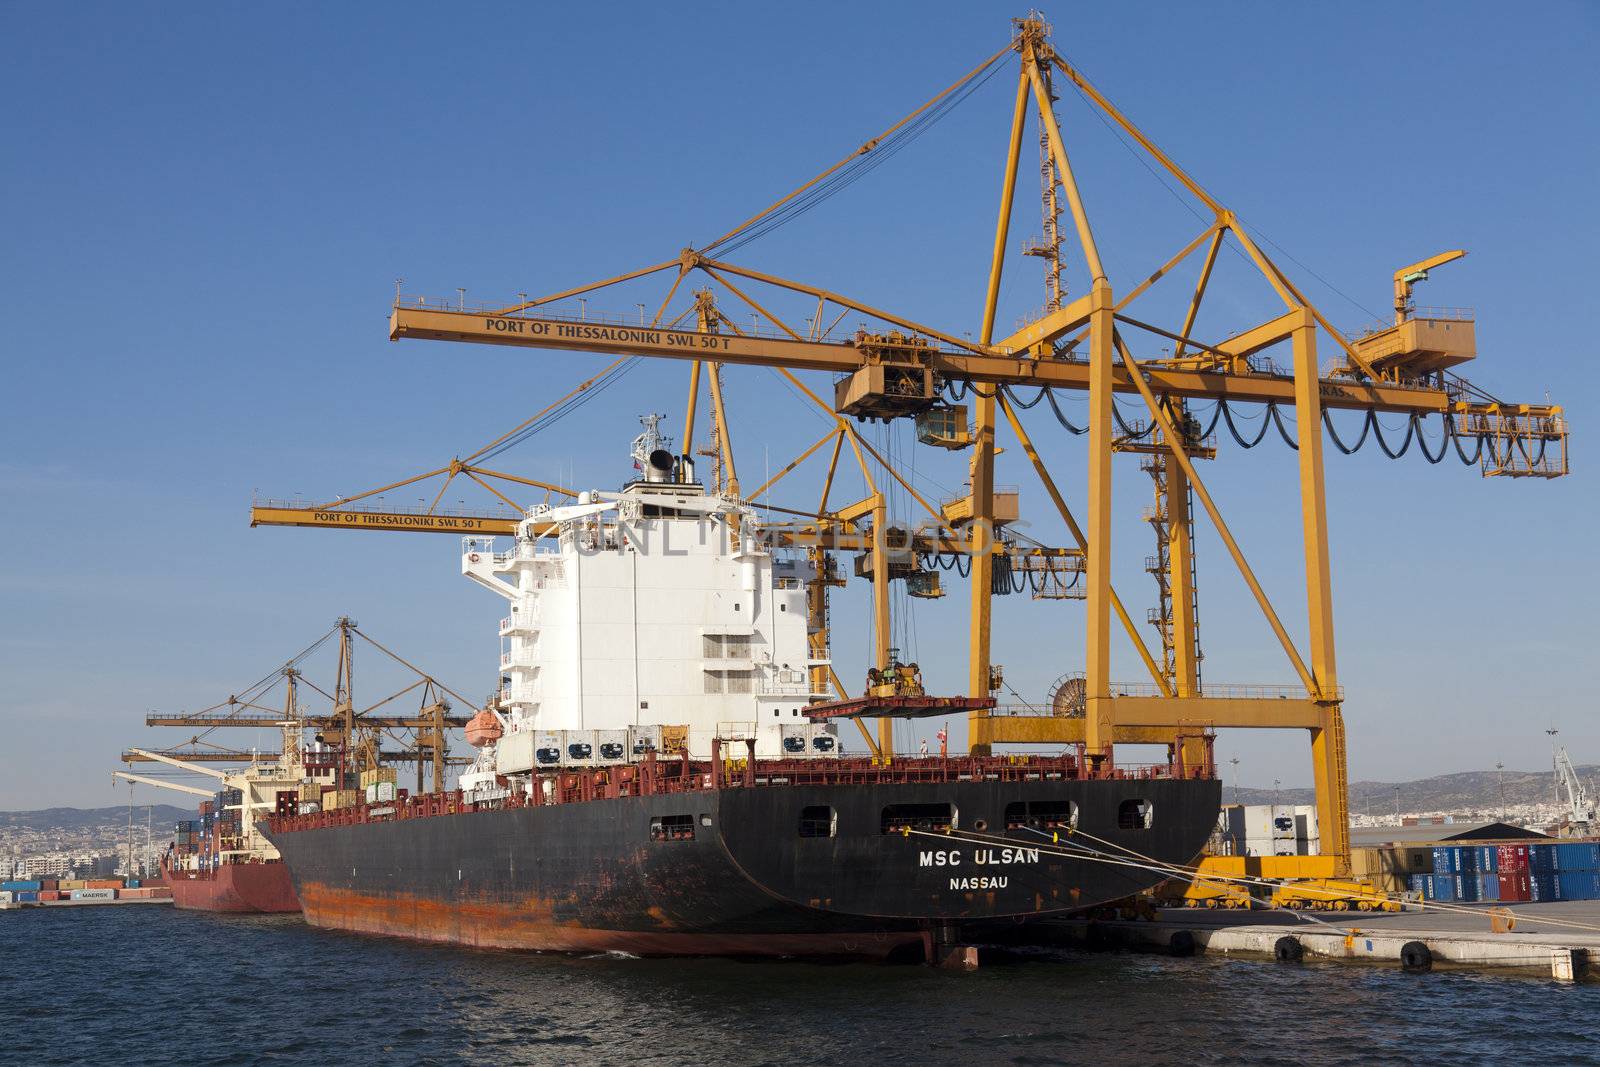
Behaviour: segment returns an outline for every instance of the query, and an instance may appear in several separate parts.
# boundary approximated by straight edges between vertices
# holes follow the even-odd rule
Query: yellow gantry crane
[[[1221,727],[1296,729],[1309,733],[1325,855],[1250,859],[1250,874],[1327,878],[1347,871],[1349,850],[1345,742],[1335,650],[1323,454],[1325,438],[1346,453],[1372,441],[1393,457],[1415,444],[1432,463],[1452,452],[1487,476],[1550,478],[1567,473],[1567,425],[1559,406],[1503,403],[1455,374],[1476,355],[1471,312],[1415,308],[1411,287],[1464,252],[1437,255],[1395,273],[1395,324],[1358,337],[1341,334],[1236,217],[1051,47],[1049,25],[1034,15],[1015,21],[1009,43],[903,119],[715,241],[616,276],[496,307],[395,297],[389,337],[607,354],[615,361],[554,406],[567,402],[635,357],[674,359],[691,364],[683,449],[690,456],[702,377],[709,385],[717,489],[741,494],[720,386],[725,367],[770,367],[833,420],[829,432],[745,500],[756,500],[813,454],[830,454],[820,502],[777,527],[778,544],[808,551],[818,566],[811,611],[825,646],[827,589],[839,581],[830,553],[858,551],[858,571],[874,578],[874,678],[899,677],[890,646],[889,579],[909,579],[915,568],[894,569],[894,549],[933,559],[960,555],[970,566],[969,696],[988,697],[1002,684],[989,647],[997,573],[1069,574],[1088,615],[1081,681],[1040,715],[973,714],[968,726],[971,749],[986,753],[994,744],[1082,744],[1092,765],[1112,765],[1118,743],[1167,743],[1192,760],[1204,751],[1184,741]],[[976,339],[921,323],[838,292],[732,262],[730,253],[834,189],[1014,59],[1018,66],[995,230]],[[1193,198],[1206,225],[1173,256],[1124,290],[1112,286],[1055,111],[1056,89],[1068,85]],[[1253,406],[1297,452],[1307,618],[1300,641],[1276,610],[1196,466],[1216,456],[1213,432],[1221,419],[1243,445],[1232,418],[1239,406]],[[1202,511],[1272,630],[1296,682],[1285,687],[1201,684],[1192,526]],[[505,513],[439,510],[443,487],[431,506],[408,512],[373,504],[370,493],[322,504],[258,501],[252,524],[496,534],[513,532],[523,507],[484,480],[496,476],[553,493],[571,490],[491,472],[476,462],[510,434],[475,454],[386,489],[437,476],[470,478],[507,505]],[[1160,659],[1148,648],[1112,581],[1113,457],[1135,452],[1155,482],[1158,554],[1146,563],[1159,580]],[[1023,146],[1030,117],[1039,135],[1044,235],[1021,250],[1045,261],[1046,303],[1039,315],[1006,336],[994,336]],[[937,508],[858,432],[855,421],[913,419],[924,444],[970,448],[968,493]],[[1074,541],[1067,547],[1021,546],[997,508],[994,461],[1000,425],[1008,427]],[[1060,393],[1087,395],[1087,426],[1062,425],[1088,439],[1081,524],[1018,413]],[[1220,251],[1230,240],[1283,307],[1272,318],[1223,338],[1199,336],[1198,324]],[[596,294],[658,278],[668,282],[654,315],[633,320],[589,311]],[[1159,325],[1138,301],[1204,248],[1179,320]],[[916,533],[893,529],[876,469],[904,489],[931,517]],[[847,445],[860,467],[869,495],[845,506],[829,506],[836,469]],[[1109,673],[1113,630],[1124,633],[1150,674],[1148,682],[1115,683]],[[1062,271],[1070,243],[1089,278],[1088,290],[1072,299]],[[1338,434],[1331,412],[1353,412],[1363,426],[1353,445]],[[799,377],[809,371],[836,376],[830,404]],[[1400,416],[1407,430],[1398,449],[1386,441],[1378,415]],[[1132,424],[1119,413],[1117,397],[1136,398],[1144,414]],[[718,299],[747,308],[752,325],[735,324]],[[851,313],[865,324],[847,337],[833,332]],[[1319,338],[1334,346],[1334,366],[1319,365]],[[774,310],[805,301],[805,323]],[[892,754],[886,720],[880,720],[877,751]],[[1440,428],[1432,452],[1423,430]]]

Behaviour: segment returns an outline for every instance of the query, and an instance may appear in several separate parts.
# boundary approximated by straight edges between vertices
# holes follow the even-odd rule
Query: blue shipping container
[[[1558,877],[1555,873],[1535,873],[1530,880],[1531,886],[1531,900],[1544,902],[1560,900]]]
[[[13,880],[0,882],[0,890],[18,892],[38,892],[41,888],[41,882],[36,880]]]
[[[1560,871],[1593,871],[1600,870],[1600,845],[1584,842],[1558,844],[1554,846],[1556,854],[1556,869]]]
[[[1529,855],[1529,870],[1536,874],[1553,872],[1557,869],[1556,862],[1556,845],[1550,844],[1531,844],[1528,849]]]
[[[1479,885],[1477,875],[1472,872],[1455,876],[1455,900],[1463,902],[1475,902],[1479,899],[1478,894]]]
[[[38,902],[38,890],[32,890],[30,891],[16,891],[14,897],[15,902]]]
[[[1455,876],[1450,874],[1436,874],[1431,877],[1431,894],[1428,899],[1444,901],[1450,901],[1455,899]]]
[[[1557,876],[1557,890],[1562,900],[1585,900],[1600,899],[1600,873],[1592,871],[1562,871]]]
[[[1477,855],[1477,869],[1481,872],[1498,872],[1498,847],[1490,845],[1491,846],[1480,846],[1476,849]]]
[[[1433,870],[1435,875],[1459,873],[1459,850],[1446,846],[1435,846],[1433,850]]]
[[[1475,872],[1478,868],[1478,849],[1474,846],[1451,846],[1455,856],[1455,864],[1454,869],[1458,872],[1465,874]]]
[[[1492,873],[1479,873],[1479,899],[1483,901],[1496,901],[1500,900],[1499,889],[1499,875]]]

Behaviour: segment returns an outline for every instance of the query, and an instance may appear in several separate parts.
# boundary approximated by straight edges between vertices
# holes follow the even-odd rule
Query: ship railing
[[[775,682],[765,684],[758,690],[756,695],[764,697],[778,696],[785,697],[810,697],[810,687],[808,683],[797,683]]]
[[[1062,781],[1089,778],[1112,780],[1146,780],[1214,777],[1211,767],[1181,767],[1172,763],[1118,765],[1087,772],[1080,754],[996,757],[932,757],[895,760],[887,764],[860,758],[823,757],[759,761],[752,776],[740,760],[728,761],[725,773],[717,774],[714,765],[705,761],[660,760],[655,774],[646,776],[639,764],[563,772],[556,776],[556,789],[548,799],[515,791],[485,802],[495,808],[598,801],[628,796],[685,794],[709,791],[719,779],[723,788],[773,787],[990,782]],[[480,809],[458,790],[448,793],[397,797],[394,801],[294,815],[275,815],[268,818],[273,831],[360,825],[373,820],[405,819],[460,814]]]

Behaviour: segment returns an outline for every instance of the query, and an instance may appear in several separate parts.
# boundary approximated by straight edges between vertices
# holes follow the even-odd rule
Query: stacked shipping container
[[[16,880],[0,882],[0,903],[108,902],[126,899],[156,899],[170,897],[170,889],[165,886],[142,887],[137,879],[114,878],[85,880],[63,879]]]
[[[1600,842],[1574,842],[1464,846],[1438,846],[1433,849],[1434,873],[1410,875],[1407,888],[1426,899],[1461,903],[1486,902],[1514,902],[1600,899]]]

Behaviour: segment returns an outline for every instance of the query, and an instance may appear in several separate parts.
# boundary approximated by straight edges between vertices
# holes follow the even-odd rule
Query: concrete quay
[[[1204,953],[1274,959],[1290,964],[1313,958],[1402,967],[1415,972],[1452,968],[1535,974],[1562,982],[1600,982],[1600,900],[1502,905],[1516,918],[1512,932],[1492,933],[1487,906],[1467,912],[1414,909],[1398,913],[1341,913],[1268,910],[1226,912],[1194,909],[1163,909],[1155,921],[1063,920],[1048,925],[1044,940],[1092,949],[1166,951],[1177,956]],[[1594,929],[1577,929],[1557,923],[1580,923]]]

